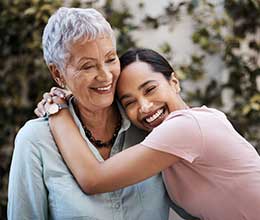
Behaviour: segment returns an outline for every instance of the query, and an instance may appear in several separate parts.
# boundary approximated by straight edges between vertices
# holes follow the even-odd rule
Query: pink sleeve
[[[201,131],[198,123],[195,117],[189,113],[185,113],[181,112],[182,113],[172,113],[166,121],[165,121],[159,126],[152,131],[145,139],[141,144],[147,147],[153,148],[153,149],[173,154],[181,158],[190,162],[191,163],[202,154],[203,148],[203,144]]]

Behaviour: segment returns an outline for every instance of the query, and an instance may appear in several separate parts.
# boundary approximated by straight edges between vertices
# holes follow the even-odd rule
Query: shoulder
[[[195,144],[198,146],[203,146],[203,137],[200,124],[193,112],[189,109],[185,110],[179,110],[171,113],[162,124],[155,128],[153,130],[146,139],[152,141],[152,142],[163,143],[167,145],[172,144],[176,146],[192,146]]]
[[[203,154],[203,137],[201,132],[200,127],[196,119],[192,113],[188,110],[179,110],[170,114],[165,121],[153,130],[146,138],[142,143],[144,145],[153,149],[169,153],[188,161],[191,163],[197,158],[201,157]]]
[[[16,141],[22,140],[26,140],[29,142],[36,142],[40,140],[43,136],[50,135],[50,131],[48,123],[48,120],[45,118],[40,118],[36,119],[33,119],[26,122],[21,128],[18,132],[16,137]]]
[[[219,119],[226,120],[226,115],[222,112],[218,110],[213,108],[209,108],[205,106],[201,106],[203,107],[197,107],[188,109],[180,110],[175,111],[170,114],[165,121],[167,123],[162,123],[162,125],[171,124],[172,126],[185,128],[186,127],[194,127],[201,128],[202,125],[206,123],[210,123]],[[180,123],[175,123],[178,121]]]
[[[163,123],[155,129],[170,129],[168,128],[175,129],[190,129],[194,128],[195,129],[199,129],[199,122],[197,117],[193,110],[189,109],[184,109],[186,110],[178,110],[169,114],[169,115]]]
[[[29,156],[33,153],[34,154],[39,154],[42,147],[45,147],[49,145],[45,144],[49,141],[50,141],[54,143],[49,127],[47,118],[40,118],[38,119],[34,119],[27,121],[24,125],[19,131],[16,136],[15,141],[14,154],[23,155],[23,157]]]

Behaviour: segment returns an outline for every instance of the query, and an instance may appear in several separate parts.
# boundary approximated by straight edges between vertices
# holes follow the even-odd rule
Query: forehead
[[[87,40],[83,38],[80,39],[74,43],[69,47],[70,57],[70,61],[76,61],[81,58],[84,57],[96,59],[100,59],[106,56],[109,52],[113,52],[116,53],[116,50],[115,45],[112,38],[107,36],[108,37],[100,37],[94,40],[90,41]]]
[[[125,67],[121,73],[120,78],[121,79],[125,81],[126,80],[130,82],[132,82],[128,84],[139,83],[143,83],[141,82],[149,80],[154,79],[164,79],[163,75],[160,73],[153,71],[153,70],[150,64],[143,62],[139,61],[135,61],[137,62],[132,63]]]

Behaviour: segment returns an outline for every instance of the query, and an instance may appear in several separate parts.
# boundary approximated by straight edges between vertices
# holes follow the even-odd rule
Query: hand
[[[55,87],[51,88],[50,92],[48,92],[44,93],[43,98],[37,105],[37,107],[34,111],[35,114],[39,117],[45,117],[47,113],[47,110],[50,104],[54,102],[57,103],[66,103],[66,102],[72,94],[70,91]]]

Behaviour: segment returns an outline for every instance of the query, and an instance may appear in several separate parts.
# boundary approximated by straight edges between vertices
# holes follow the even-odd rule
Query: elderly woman
[[[120,67],[116,49],[114,34],[109,24],[100,13],[93,9],[60,8],[55,14],[51,16],[44,30],[42,42],[43,46],[44,58],[53,78],[60,87],[70,90],[74,96],[69,101],[68,105],[53,104],[48,113],[50,115],[54,114],[64,108],[68,108],[83,137],[90,147],[96,158],[100,161],[104,160],[126,148],[141,141],[145,134],[132,125],[114,100],[115,89],[117,80],[120,73]],[[164,220],[168,219],[169,211],[168,198],[160,175],[156,175],[138,184],[119,190],[94,196],[89,196],[83,193],[65,164],[58,150],[49,128],[47,117],[28,121],[19,132],[15,141],[15,147],[11,167],[9,183],[8,219],[96,219],[105,220],[116,219],[120,220],[135,219]],[[69,128],[65,135],[70,135]]]

